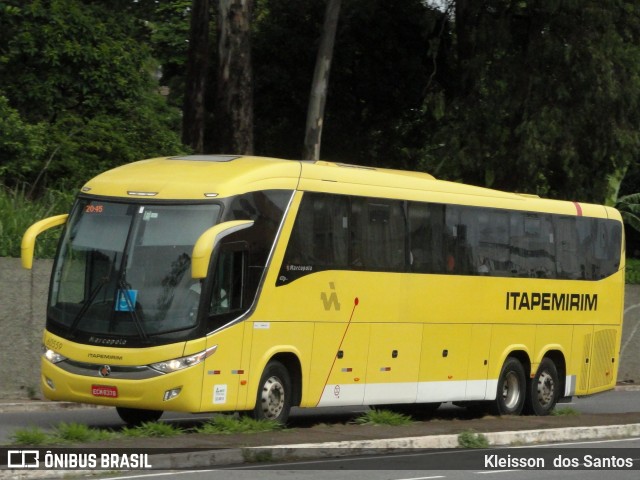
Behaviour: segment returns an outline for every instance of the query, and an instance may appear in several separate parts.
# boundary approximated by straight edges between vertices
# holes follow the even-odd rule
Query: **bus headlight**
[[[151,364],[148,366],[163,373],[170,373],[190,367],[199,364],[214,353],[217,349],[217,345],[215,345],[201,352],[192,355],[156,363]]]
[[[53,350],[47,348],[43,346],[43,356],[49,361],[54,364],[58,363],[66,359],[67,358],[63,356]]]

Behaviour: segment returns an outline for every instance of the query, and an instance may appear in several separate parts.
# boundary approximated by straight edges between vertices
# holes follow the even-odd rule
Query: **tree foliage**
[[[76,186],[98,171],[119,164],[155,154],[177,152],[182,149],[176,130],[179,112],[170,110],[159,95],[153,77],[156,67],[149,49],[140,40],[145,37],[144,24],[131,15],[125,2],[108,2],[69,0],[3,2],[0,6],[0,92],[7,101],[1,107],[12,113],[12,126],[22,131],[22,142],[27,148],[7,155],[3,160],[2,181],[9,186],[24,182],[36,186],[35,181]],[[7,145],[11,143],[6,134],[1,142]],[[112,8],[119,3],[123,5],[122,9]]]
[[[619,193],[626,195],[640,190],[640,40],[640,3],[630,0],[395,0],[351,0],[341,5],[323,125],[321,158],[365,165],[427,170],[441,178],[559,198],[614,203]],[[197,150],[239,149],[238,143],[224,142],[234,133],[246,139],[254,135],[254,153],[297,159],[302,155],[309,94],[327,0],[208,0],[209,18],[197,24],[209,34],[190,38],[192,9],[206,0],[5,0],[0,3],[0,181],[5,184],[76,185],[99,170],[140,158],[183,151],[180,135]],[[244,81],[243,92],[253,91],[253,129],[245,121],[243,133],[228,130],[238,97],[227,86],[231,78],[218,76],[220,43],[213,33],[221,27],[218,6],[245,5],[253,14],[240,25],[244,33],[250,28],[251,62],[234,79]],[[209,61],[189,65],[189,48],[197,38]],[[228,93],[226,118],[215,106],[222,93]],[[158,95],[158,79],[168,90],[168,98]],[[188,109],[201,102],[195,115]],[[249,67],[253,76],[240,78]],[[185,112],[182,129],[179,108]],[[224,20],[235,18],[231,9]],[[206,134],[193,143],[200,130]]]
[[[538,0],[526,1],[487,0],[483,2],[456,2],[456,44],[448,51],[447,60],[457,81],[433,84],[426,101],[427,125],[432,130],[431,143],[441,146],[438,159],[428,158],[424,166],[433,169],[438,164],[445,175],[472,183],[505,189],[579,200],[614,203],[623,175],[640,150],[638,105],[640,90],[640,6],[637,2],[612,0],[558,2]]]
[[[415,168],[416,164],[406,152],[419,141],[408,124],[422,105],[423,92],[433,68],[429,42],[435,35],[441,12],[427,8],[421,0],[399,0],[392,2],[381,0],[351,0],[342,4],[334,49],[322,135],[321,158],[371,165]],[[271,155],[300,158],[307,107],[325,9],[324,2],[305,0],[294,2],[287,0],[262,0],[259,4],[261,14],[254,19],[254,52],[256,127],[256,150]]]

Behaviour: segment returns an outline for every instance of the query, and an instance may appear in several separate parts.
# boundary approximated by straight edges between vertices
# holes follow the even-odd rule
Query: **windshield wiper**
[[[77,328],[80,321],[84,316],[87,311],[93,303],[98,294],[102,287],[108,283],[110,275],[101,278],[98,283],[90,293],[88,299],[82,306],[78,312],[75,316],[71,325],[69,328],[69,333],[73,334]]]
[[[131,289],[131,285],[127,283],[123,274],[118,280],[118,285],[120,288],[125,301],[127,305],[127,311],[129,312],[140,337],[145,341],[149,342],[149,338],[138,315],[137,315],[135,307],[128,293]]]

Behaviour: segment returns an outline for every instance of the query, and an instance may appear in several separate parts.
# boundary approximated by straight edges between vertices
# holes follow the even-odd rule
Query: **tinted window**
[[[398,201],[342,196],[317,193],[306,193],[301,202],[279,277],[278,284],[286,283],[309,273],[331,269],[343,269],[382,271],[403,271],[406,264],[406,231],[402,201]]]
[[[351,201],[350,224],[350,265],[355,269],[386,271],[403,271],[405,264],[405,224],[402,203],[397,201],[352,197]]]
[[[210,273],[211,280],[208,287],[209,313],[208,329],[213,330],[236,318],[250,308],[256,295],[274,242],[292,192],[279,190],[251,192],[234,197],[226,207],[222,221],[241,220],[251,220],[255,223],[250,227],[224,237],[217,256]]]
[[[426,273],[510,277],[582,279],[595,280],[614,274],[619,269],[622,233],[618,221],[477,207],[354,197],[314,193],[306,193],[303,199],[294,226],[279,277],[279,285],[313,272],[330,269],[343,269]]]

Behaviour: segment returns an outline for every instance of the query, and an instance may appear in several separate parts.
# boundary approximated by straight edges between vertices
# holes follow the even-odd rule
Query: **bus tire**
[[[496,397],[491,409],[493,414],[502,416],[507,415],[519,415],[522,413],[525,401],[526,393],[525,371],[520,361],[514,357],[508,357],[503,366],[498,381]]]
[[[540,364],[535,375],[530,381],[525,407],[526,413],[541,416],[548,415],[555,407],[559,397],[560,391],[560,384],[556,366],[554,362],[549,358],[545,357]]]
[[[116,410],[120,418],[129,426],[137,426],[147,422],[154,422],[160,419],[163,413],[161,410],[154,410],[140,409],[120,407],[116,407]]]
[[[271,361],[267,365],[262,375],[259,385],[255,407],[253,411],[253,418],[257,420],[272,420],[284,425],[287,421],[292,403],[292,386],[289,372],[279,361]]]

